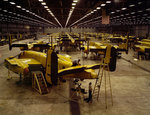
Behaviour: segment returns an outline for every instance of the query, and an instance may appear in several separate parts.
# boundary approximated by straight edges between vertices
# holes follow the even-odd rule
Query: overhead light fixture
[[[48,7],[49,6],[45,6],[43,7],[47,9]]]
[[[106,3],[111,3],[111,1],[106,1]]]
[[[9,2],[10,4],[15,5],[15,3],[13,2]]]
[[[116,12],[111,12],[111,14],[114,14]]]
[[[133,4],[131,5],[128,6],[130,7],[134,7],[136,5]]]
[[[22,8],[22,10],[27,10],[24,8]]]
[[[31,12],[32,15],[35,15],[35,13]]]
[[[73,5],[72,9],[76,8],[74,7]]]
[[[94,12],[98,10],[95,10],[97,9],[93,10]]]
[[[142,2],[138,2],[139,5],[143,3]]]
[[[150,8],[147,8],[149,9],[145,9],[148,11],[150,11]]]
[[[86,17],[90,15],[90,13],[89,13],[85,15]]]
[[[26,12],[29,12],[29,10],[26,10]]]
[[[138,11],[140,13],[144,11]]]
[[[44,2],[40,3],[43,5],[46,5],[46,3]]]
[[[5,12],[7,12],[7,10],[2,10]]]
[[[135,12],[131,12],[131,14],[135,14]]]
[[[50,10],[47,12],[52,13]]]
[[[92,10],[91,13],[94,13]]]
[[[116,10],[116,12],[120,12],[120,10]]]
[[[105,6],[107,4],[101,4],[101,6]]]
[[[9,1],[7,0],[2,0],[5,1]]]
[[[75,6],[76,4],[77,3],[72,3],[72,6]]]
[[[100,7],[95,8],[98,10],[102,8]]]
[[[128,8],[123,8],[120,10],[126,10]]]
[[[21,8],[21,6],[16,6],[17,8]]]
[[[43,2],[43,0],[39,0],[39,2]]]
[[[79,1],[77,0],[73,0],[74,3],[77,3]]]

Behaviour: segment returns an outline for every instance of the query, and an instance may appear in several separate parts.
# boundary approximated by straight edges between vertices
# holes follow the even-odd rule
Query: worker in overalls
[[[77,59],[73,60],[73,66],[81,65],[80,64],[80,59]]]
[[[92,83],[90,81],[89,86],[89,96],[87,102],[92,102]]]

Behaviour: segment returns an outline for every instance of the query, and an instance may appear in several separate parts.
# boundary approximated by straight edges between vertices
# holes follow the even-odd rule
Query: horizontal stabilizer
[[[10,51],[12,48],[13,47],[25,47],[23,48],[28,49],[28,45],[26,44],[12,44],[10,47]]]
[[[90,49],[91,52],[97,52],[102,51],[106,51],[106,47],[105,49],[99,48],[92,49],[94,48]]]
[[[33,47],[38,47],[47,48],[47,49],[51,47],[49,44],[34,44]]]
[[[81,66],[73,66],[75,67],[71,67],[64,69],[58,71],[58,76],[62,76],[68,74],[72,74],[82,72],[85,70],[85,67]]]
[[[100,68],[100,64],[92,64],[94,65],[89,65],[79,66],[75,66],[64,69],[58,71],[58,75],[60,76],[68,74],[73,74],[77,73],[82,72],[88,69],[99,69]]]

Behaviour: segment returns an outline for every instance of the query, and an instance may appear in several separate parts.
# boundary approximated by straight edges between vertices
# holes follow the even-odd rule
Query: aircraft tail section
[[[13,49],[12,48],[12,40],[10,35],[9,37],[9,50]]]
[[[46,76],[45,74],[46,78],[46,79],[49,84],[53,84],[56,85],[58,81],[58,75],[57,77],[58,73],[58,58],[56,53],[49,49],[47,53],[46,68]]]
[[[113,46],[111,49],[111,54],[110,55],[111,59],[110,57],[109,70],[111,71],[115,71],[116,69],[117,56],[117,52],[115,48]]]

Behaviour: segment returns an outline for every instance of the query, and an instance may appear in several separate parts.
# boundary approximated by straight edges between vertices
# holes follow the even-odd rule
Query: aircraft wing
[[[150,47],[148,46],[136,45],[134,47],[136,51],[145,52],[145,49],[150,49]]]
[[[10,70],[16,73],[24,73],[24,71],[26,68],[29,69],[31,69],[29,68],[33,69],[35,68],[31,68],[31,65],[33,67],[33,65],[36,65],[34,67],[39,66],[37,67],[42,66],[42,64],[34,59],[26,58],[28,59],[19,59],[11,57],[10,58],[6,58],[5,61],[5,66]]]
[[[82,72],[85,70],[85,67],[81,66],[72,66],[74,67],[65,68],[67,69],[62,69],[58,71],[58,75],[61,76],[63,75],[75,73]]]
[[[68,33],[66,33],[68,37],[69,41],[70,39],[73,44],[75,41]]]
[[[28,49],[28,45],[26,44],[12,44],[9,48],[11,51],[12,47],[23,47],[24,49]]]
[[[96,73],[93,69],[87,69],[81,72],[76,73],[72,73],[60,76],[65,79],[72,78],[78,78],[82,80],[87,79],[96,79],[98,77]]]
[[[75,42],[82,42],[80,41],[84,42],[86,40],[82,39],[76,39]]]
[[[105,47],[97,48],[91,48],[90,51],[93,52],[106,51],[106,47],[104,46]]]
[[[85,66],[87,70],[88,69],[99,69],[101,67],[99,66],[103,64],[94,64],[92,65],[87,65]]]
[[[33,47],[39,47],[45,49],[47,49],[51,47],[51,45],[49,44],[34,44]]]
[[[97,78],[97,75],[93,69],[98,69],[100,66],[100,64],[92,64],[94,65],[89,65],[79,66],[75,66],[64,69],[59,70],[58,72],[58,76],[60,76],[64,78],[74,78],[89,79],[93,79]]]
[[[89,51],[92,52],[96,52],[105,51],[107,46],[103,45],[99,45],[101,46],[89,46]],[[84,52],[88,52],[88,50],[87,46],[83,46],[84,48],[83,47],[84,51]]]

